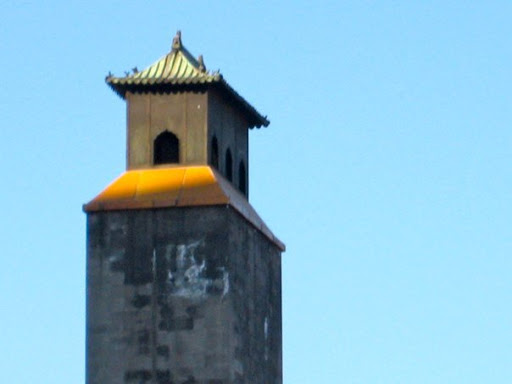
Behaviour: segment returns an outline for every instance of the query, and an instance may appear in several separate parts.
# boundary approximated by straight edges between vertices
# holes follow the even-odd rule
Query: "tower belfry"
[[[268,126],[269,122],[227,83],[219,72],[207,71],[202,55],[195,59],[183,45],[179,31],[173,40],[170,52],[152,65],[140,72],[135,68],[124,77],[107,76],[106,83],[127,102],[127,170],[84,207],[87,217],[87,323],[86,384],[134,383],[182,384],[282,383],[281,280],[281,254],[286,247],[272,233],[248,202],[249,173],[248,150],[248,129]]]

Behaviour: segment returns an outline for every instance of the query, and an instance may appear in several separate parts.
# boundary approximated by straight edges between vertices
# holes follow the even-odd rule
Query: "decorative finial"
[[[175,37],[173,38],[172,47],[173,50],[177,50],[181,49],[182,45],[181,38],[181,32],[182,31],[178,30]]]
[[[202,72],[206,72],[206,68],[204,62],[203,55],[199,55],[198,57],[199,69]]]
[[[126,77],[130,76],[130,72],[128,71],[124,71]]]
[[[112,72],[110,71],[109,71],[106,78],[109,78],[113,76]]]
[[[139,72],[138,68],[135,66],[136,67],[132,68],[133,73],[135,74]]]

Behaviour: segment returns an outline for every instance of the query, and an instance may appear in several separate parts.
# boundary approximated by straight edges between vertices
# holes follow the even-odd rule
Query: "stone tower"
[[[248,202],[248,129],[266,126],[270,123],[228,84],[219,73],[207,71],[202,57],[196,59],[183,47],[179,31],[168,54],[143,71],[135,69],[124,77],[107,76],[106,82],[127,104],[127,170],[95,198],[84,206],[87,217],[87,317],[86,384],[150,383],[167,384],[197,383],[206,384],[250,383],[261,384],[282,384],[281,278],[281,255],[285,247],[272,233]]]

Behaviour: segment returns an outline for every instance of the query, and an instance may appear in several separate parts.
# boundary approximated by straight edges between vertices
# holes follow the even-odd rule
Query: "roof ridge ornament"
[[[181,35],[181,31],[179,30],[178,30],[172,42],[172,50],[180,50],[182,47]]]
[[[206,67],[204,63],[203,55],[202,54],[198,56],[199,71],[203,73],[206,73]]]
[[[243,112],[247,114],[249,128],[268,126],[269,122],[267,118],[263,116],[228,84],[218,69],[207,69],[202,55],[194,57],[185,47],[182,43],[180,30],[178,30],[172,41],[171,51],[150,66],[142,70],[136,67],[124,73],[124,76],[116,77],[110,71],[105,78],[106,82],[121,98],[126,99],[128,93],[148,93],[176,92],[215,89],[223,93],[241,108]]]

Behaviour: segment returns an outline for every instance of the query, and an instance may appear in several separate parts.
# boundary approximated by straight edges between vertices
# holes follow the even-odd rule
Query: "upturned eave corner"
[[[125,73],[125,77],[116,77],[110,71],[105,78],[106,82],[115,93],[123,99],[126,99],[126,92],[141,93],[155,92],[162,93],[170,93],[188,91],[205,91],[216,88],[241,108],[248,117],[249,128],[269,127],[270,121],[264,116],[232,87],[228,83],[219,71],[208,71],[205,65],[203,55],[199,55],[197,59],[186,49],[181,40],[181,34],[179,30],[173,40],[170,52],[145,69],[140,71],[135,67]]]

